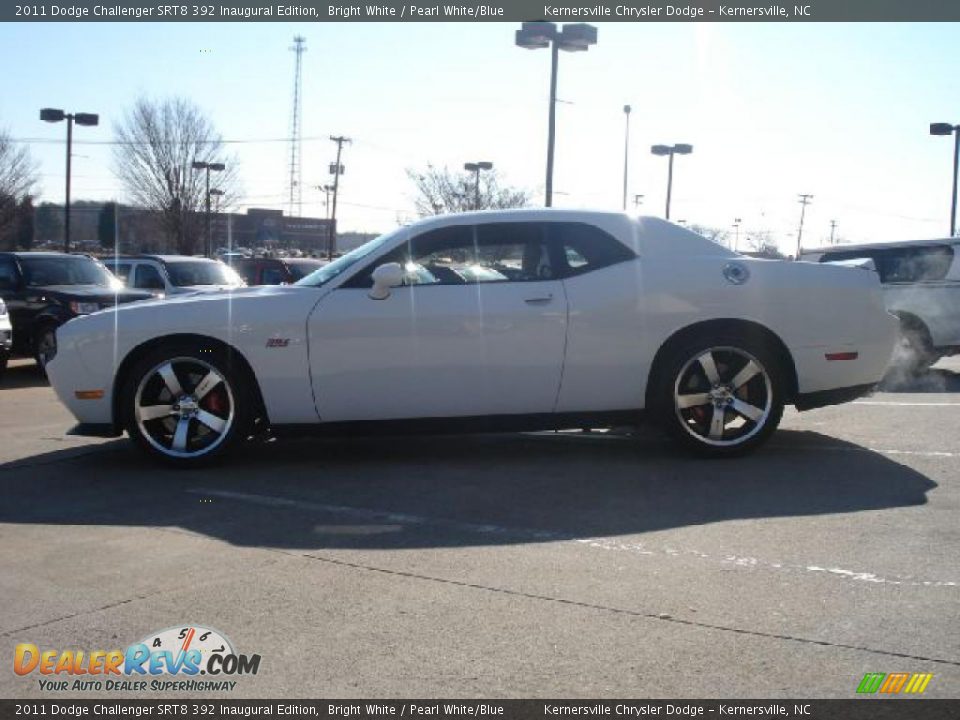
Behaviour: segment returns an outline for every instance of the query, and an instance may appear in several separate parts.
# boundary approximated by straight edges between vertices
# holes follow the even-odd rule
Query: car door
[[[413,237],[396,250],[370,263],[320,302],[308,321],[311,372],[318,412],[322,421],[509,415],[553,412],[563,365],[567,307],[561,282],[553,278],[544,227],[537,222],[449,226]],[[406,282],[382,301],[369,298],[372,269],[386,262],[400,262],[406,270]]]

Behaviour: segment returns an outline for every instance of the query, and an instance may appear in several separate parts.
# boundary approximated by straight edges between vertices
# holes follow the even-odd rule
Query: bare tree
[[[194,254],[198,238],[203,236],[206,183],[205,170],[193,168],[193,162],[224,163],[227,170],[211,173],[211,187],[223,191],[219,207],[228,207],[234,203],[238,195],[237,159],[226,157],[222,138],[200,108],[190,100],[177,97],[155,102],[141,97],[115,128],[114,164],[116,173],[133,203],[156,213],[169,240],[174,242],[179,253]]]
[[[713,242],[727,247],[730,233],[727,230],[720,228],[698,224],[690,224],[688,229],[707,238]]]
[[[495,170],[485,171],[480,174],[479,207],[477,209],[475,189],[476,177],[472,172],[454,172],[447,168],[436,168],[430,165],[424,172],[408,169],[407,174],[416,187],[417,194],[414,200],[417,211],[421,217],[450,213],[457,213],[480,209],[500,209],[525,207],[529,205],[532,193],[524,189],[502,185]]]
[[[15,231],[18,220],[17,207],[30,195],[38,177],[36,164],[25,146],[17,146],[6,131],[0,129],[0,238],[9,239]]]

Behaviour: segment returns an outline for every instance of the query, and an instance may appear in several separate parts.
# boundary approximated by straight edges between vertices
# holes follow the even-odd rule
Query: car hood
[[[208,293],[239,290],[244,288],[228,285],[197,285],[193,286],[178,286],[173,289],[170,294],[175,295],[190,293]]]
[[[31,286],[31,290],[38,291],[79,300],[109,304],[115,302],[124,303],[148,299],[153,296],[149,293],[137,290],[122,289],[115,291],[100,285],[51,285],[49,286]]]
[[[142,309],[149,312],[155,312],[164,308],[170,308],[171,312],[182,312],[183,305],[220,303],[225,304],[240,300],[308,292],[313,289],[296,286],[260,286],[248,288],[244,287],[217,291],[210,291],[208,286],[203,286],[207,290],[201,291],[186,290],[186,292],[167,295],[165,298],[155,298],[117,309],[124,313]]]

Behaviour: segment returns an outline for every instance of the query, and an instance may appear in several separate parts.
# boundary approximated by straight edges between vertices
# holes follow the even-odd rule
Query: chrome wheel
[[[154,449],[167,456],[177,458],[196,458],[211,452],[226,439],[235,419],[236,407],[230,386],[222,373],[204,360],[188,357],[177,357],[160,363],[144,375],[135,393],[134,402],[135,421],[142,436]]]
[[[768,372],[754,356],[739,348],[722,346],[706,349],[687,361],[678,374],[673,388],[674,410],[682,428],[699,442],[716,447],[733,447],[746,442],[760,432],[767,423],[774,406],[773,386]]]

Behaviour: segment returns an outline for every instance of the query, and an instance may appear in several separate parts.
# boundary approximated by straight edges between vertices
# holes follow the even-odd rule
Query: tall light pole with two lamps
[[[672,189],[674,155],[678,154],[682,155],[691,154],[693,150],[692,145],[686,144],[676,144],[671,146],[665,145],[655,145],[651,147],[651,154],[659,156],[669,156],[665,219],[669,220],[670,216]]]
[[[955,125],[948,123],[931,123],[929,130],[931,135],[938,136],[944,136],[953,134],[955,136],[953,166],[953,180],[951,202],[950,231],[950,237],[954,237],[956,233],[957,200],[958,188],[958,166],[960,166],[960,125]]]
[[[553,196],[553,179],[556,115],[556,96],[559,50],[571,52],[585,51],[597,42],[597,28],[591,25],[580,23],[563,25],[560,30],[554,22],[524,22],[520,30],[516,31],[515,45],[530,50],[549,48],[551,52],[551,68],[546,176],[545,189],[545,207],[551,207]]]
[[[84,113],[66,113],[61,109],[45,108],[40,110],[40,120],[53,123],[67,120],[66,169],[65,200],[64,237],[64,252],[70,252],[70,215],[71,181],[72,135],[73,123],[84,126],[97,126],[99,122],[98,114]]]
[[[464,163],[464,170],[474,173],[474,210],[480,210],[480,172],[484,170],[488,171],[493,169],[493,163],[488,161],[483,161],[474,163]]]
[[[220,172],[225,170],[225,165],[222,163],[214,163],[199,161],[193,161],[192,168],[195,169],[205,170],[206,177],[205,182],[205,204],[206,222],[205,245],[205,256],[211,257],[211,202],[210,171]]]

